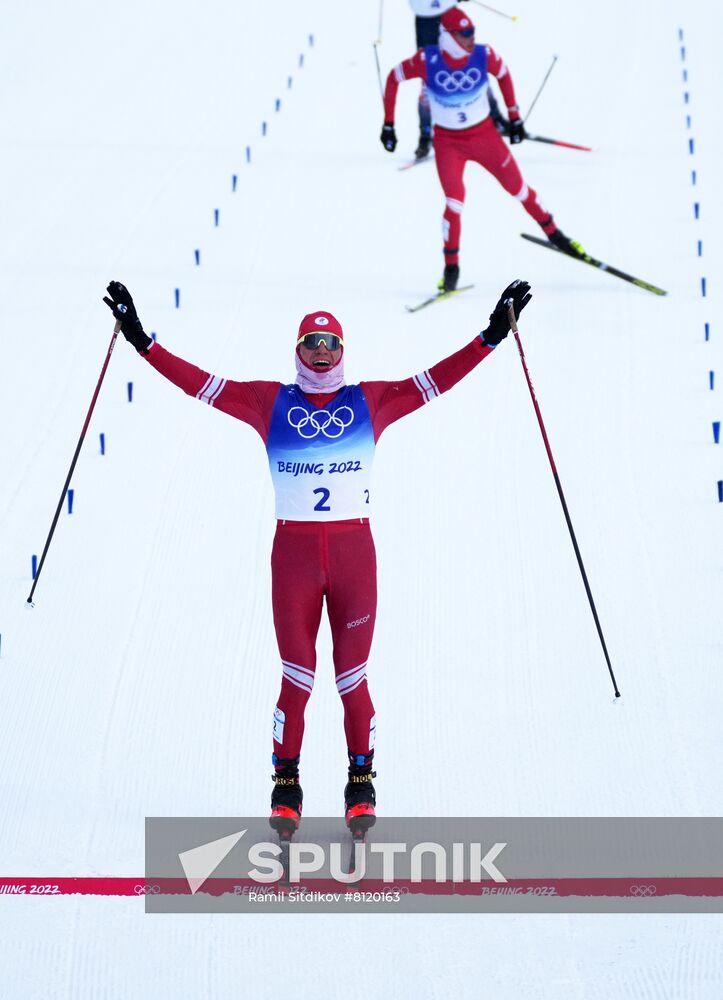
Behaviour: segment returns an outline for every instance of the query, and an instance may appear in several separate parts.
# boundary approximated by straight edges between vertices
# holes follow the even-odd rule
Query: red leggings
[[[369,524],[357,520],[334,522],[278,522],[272,552],[272,593],[274,621],[283,670],[280,694],[274,714],[274,752],[278,758],[294,758],[300,754],[304,729],[304,711],[313,686],[316,664],[316,639],[320,623],[324,598],[331,627],[336,684],[344,706],[344,724],[348,749],[355,754],[366,754],[374,747],[375,717],[366,679],[366,667],[372,640],[376,613],[376,555]]]
[[[471,160],[479,164],[493,175],[507,192],[517,198],[531,217],[546,230],[555,230],[550,214],[538,201],[536,192],[527,186],[509,147],[497,131],[491,118],[487,118],[480,124],[468,129],[457,131],[436,128],[434,134],[435,159],[440,180],[446,199],[446,205],[443,220],[444,248],[445,264],[457,264],[461,233],[461,213],[464,205],[465,191],[463,176],[466,163]]]

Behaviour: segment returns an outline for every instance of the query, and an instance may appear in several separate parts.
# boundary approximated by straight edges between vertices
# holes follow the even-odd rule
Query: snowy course
[[[719,121],[721,13],[700,3],[514,4],[515,23],[468,5],[479,32],[509,63],[524,114],[554,54],[560,58],[529,124],[534,132],[595,147],[590,155],[526,143],[514,155],[561,227],[594,254],[669,290],[661,299],[520,240],[538,229],[487,174],[468,166],[460,270],[476,290],[410,317],[403,308],[432,292],[442,269],[440,226],[443,202],[433,165],[397,171],[416,143],[416,82],[400,90],[395,157],[378,144],[382,116],[372,48],[378,29],[378,4],[279,1],[271,8],[214,0],[184,10],[172,3],[14,3],[6,6],[0,66],[2,114],[0,488],[0,876],[141,875],[145,815],[258,815],[270,796],[271,715],[281,676],[269,604],[273,500],[264,450],[252,430],[183,396],[119,340],[74,479],[74,512],[62,515],[31,611],[25,608],[32,554],[39,554],[111,335],[112,319],[100,299],[111,277],[128,283],[146,329],[173,352],[225,377],[293,380],[295,331],[304,312],[328,308],[345,325],[347,380],[407,377],[455,351],[481,329],[503,286],[519,275],[534,286],[519,327],[623,697],[615,702],[514,344],[509,340],[454,390],[385,433],[376,455],[373,527],[379,562],[379,610],[368,680],[377,711],[378,807],[388,815],[718,815],[723,791],[720,707],[723,696],[721,446],[713,443],[712,421],[721,420],[723,211],[715,183],[723,162]],[[141,899],[0,897],[3,997],[271,997],[288,985],[300,997],[362,996],[710,1000],[723,994],[720,916],[373,916],[145,917]],[[337,815],[345,778],[345,748],[326,625],[321,626],[316,689],[309,705],[301,770],[308,814]],[[384,73],[414,50],[413,20],[406,0],[386,0],[380,54]]]

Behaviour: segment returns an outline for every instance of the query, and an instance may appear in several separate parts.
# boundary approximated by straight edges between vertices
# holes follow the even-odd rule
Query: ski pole
[[[576,538],[562,487],[556,467],[540,410],[530,376],[520,338],[512,303],[509,304],[508,311],[509,321],[518,349],[525,376],[543,439],[575,553],[600,641],[614,689],[615,697],[621,697],[616,681],[590,587]]]
[[[538,90],[524,119],[525,123],[527,121],[553,69],[558,58],[558,56],[554,54],[552,62]]]
[[[32,587],[26,603],[33,607],[33,597],[55,529],[79,454],[85,437],[99,392],[122,324],[118,320],[115,325],[106,356],[74,454],[60,497],[56,511],[45,543]]]
[[[373,45],[375,59],[376,65],[376,70],[378,79],[381,98],[382,100],[382,104],[384,104],[384,90],[382,82],[380,65],[378,51],[378,42],[374,42]]]
[[[517,21],[517,16],[508,14],[484,3],[479,0],[472,0],[470,1],[487,10],[500,16],[504,17],[513,21]]]
[[[376,44],[378,45],[381,44],[382,38],[383,12],[384,0],[380,0],[379,9],[379,13],[378,28]]]
[[[594,150],[591,147],[575,144],[568,142],[531,134],[527,133],[526,136],[526,140],[550,144],[565,148],[582,151],[592,152]]]

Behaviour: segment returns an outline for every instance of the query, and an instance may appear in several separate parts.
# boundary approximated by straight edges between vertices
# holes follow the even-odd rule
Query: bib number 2
[[[313,509],[318,512],[330,512],[331,510],[329,503],[331,492],[325,488],[318,488],[313,491],[313,495],[319,497]],[[369,505],[370,496],[369,489],[364,489],[365,503]]]
[[[331,510],[331,508],[328,504],[330,497],[330,490],[323,488],[318,488],[313,491],[313,495],[319,495],[319,499],[314,508],[315,511],[323,512],[327,512]]]

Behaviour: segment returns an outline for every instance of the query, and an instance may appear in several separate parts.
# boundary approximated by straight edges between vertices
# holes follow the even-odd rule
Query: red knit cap
[[[310,333],[317,332],[327,332],[343,339],[343,333],[341,325],[338,321],[331,313],[324,311],[318,311],[307,314],[301,321],[297,340]]]
[[[458,7],[452,7],[443,14],[441,18],[441,26],[449,32],[474,30],[474,24],[467,14]]]

